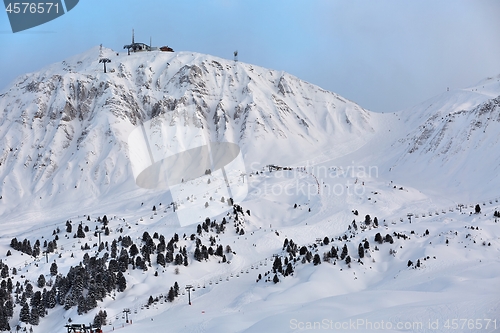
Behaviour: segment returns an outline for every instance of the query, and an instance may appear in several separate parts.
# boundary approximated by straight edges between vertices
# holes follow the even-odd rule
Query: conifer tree
[[[45,286],[46,282],[45,276],[42,274],[41,273],[37,281],[37,285],[39,288],[43,288]]]
[[[358,247],[358,253],[360,258],[364,258],[364,248],[362,244],[360,243]]]
[[[319,254],[316,253],[314,256],[313,260],[313,264],[316,265],[321,264],[321,260]]]
[[[20,311],[19,320],[25,323],[28,323],[30,319],[30,309],[27,303],[25,302],[26,303],[22,304],[22,307]]]
[[[173,288],[174,287],[170,287],[170,289],[167,296],[167,301],[169,302],[173,302],[175,298],[175,292]]]
[[[348,254],[348,249],[346,244],[344,244],[340,258],[342,260],[344,260]]]

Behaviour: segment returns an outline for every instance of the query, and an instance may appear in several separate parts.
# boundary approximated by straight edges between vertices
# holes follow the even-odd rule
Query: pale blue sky
[[[413,105],[450,88],[460,88],[471,85],[488,76],[500,74],[500,0],[385,0],[301,0],[251,0],[243,1],[221,0],[176,1],[164,0],[80,0],[79,4],[71,11],[58,19],[24,32],[12,34],[6,13],[0,13],[0,39],[2,47],[0,54],[0,91],[19,75],[37,70],[48,64],[59,61],[100,44],[118,51],[123,51],[123,45],[130,42],[132,27],[136,33],[136,40],[148,43],[151,35],[154,46],[169,45],[177,51],[194,51],[232,59],[234,49],[238,49],[240,61],[286,72],[357,102],[363,107],[376,111],[396,111]]]

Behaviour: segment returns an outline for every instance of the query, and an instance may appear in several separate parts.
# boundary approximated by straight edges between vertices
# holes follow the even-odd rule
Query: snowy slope
[[[457,191],[468,192],[464,195],[454,195],[455,200],[470,200],[477,198],[487,199],[498,194],[500,168],[499,137],[500,127],[500,75],[483,81],[469,88],[444,93],[401,113],[400,117],[406,131],[392,147],[402,146],[406,148],[389,166],[396,177],[406,177],[402,173],[413,173],[415,181],[411,184],[427,189],[434,188],[439,183],[444,190],[444,194],[449,195]]]
[[[500,158],[499,142],[500,120],[500,76],[495,76],[484,80],[468,88],[445,92],[413,107],[396,113],[384,114],[383,123],[379,128],[377,136],[362,148],[333,162],[338,165],[350,165],[353,161],[357,165],[373,165],[378,167],[379,177],[418,189],[434,197],[447,200],[449,204],[479,200],[487,200],[497,197],[500,184],[499,172]]]
[[[119,251],[133,252],[120,239],[128,235],[141,251],[145,232],[161,235],[150,240],[158,248],[162,235],[167,242],[178,234],[173,256],[185,253],[188,265],[159,264],[157,248],[145,268],[136,267],[137,257],[146,257],[142,251],[134,255],[123,273],[128,287],[122,292],[111,289],[95,307],[79,315],[77,305],[65,310],[62,304],[48,310],[37,326],[19,322],[22,301],[17,302],[8,323],[41,332],[64,332],[65,323],[90,323],[100,309],[108,312],[104,331],[135,332],[139,330],[185,332],[291,332],[339,330],[355,321],[359,332],[500,331],[500,219],[493,216],[500,206],[498,167],[499,163],[500,77],[491,78],[467,89],[447,92],[406,111],[392,114],[374,114],[350,101],[284,73],[191,52],[118,54],[108,49],[95,49],[21,78],[0,94],[0,219],[0,257],[9,267],[2,280],[25,286],[28,280],[36,293],[52,286],[36,286],[40,275],[55,283],[49,267],[55,261],[62,277],[79,264],[89,270],[88,257],[104,258],[115,239]],[[135,184],[129,156],[129,134],[141,124],[153,119],[167,121],[177,135],[190,128],[206,128],[211,141],[238,143],[247,167],[248,195],[241,205],[212,219],[213,224],[200,231],[195,225],[179,226],[165,190],[143,190]],[[10,247],[13,237],[33,243],[57,239],[56,251],[34,257]],[[217,253],[198,261],[194,254],[201,245],[216,248],[223,245],[225,261]],[[291,263],[293,274],[275,273],[280,282],[273,283],[276,256]],[[478,320],[483,328],[453,329],[452,319]],[[339,255],[345,245],[352,262],[324,255],[335,247]],[[165,298],[175,281],[180,285],[179,296],[169,303]],[[97,229],[105,230],[103,214],[109,219],[108,232],[100,234],[104,246],[99,251]],[[265,167],[269,163],[287,166],[291,169],[271,172]],[[202,191],[207,184],[194,181],[188,191]],[[102,56],[111,59],[106,75],[99,61]],[[74,237],[79,224],[89,228],[83,237]],[[188,305],[186,286],[192,285],[192,305]],[[12,299],[22,298],[21,288],[14,288]],[[123,316],[124,307],[130,309],[131,325]],[[292,240],[299,247],[288,250],[284,243]],[[219,230],[223,216],[227,221],[224,232]],[[378,232],[387,241],[374,241]],[[474,214],[475,204],[480,204],[481,213]],[[71,221],[73,231],[67,232],[67,221]],[[84,296],[89,298],[90,290],[86,284]],[[313,264],[315,254],[322,263]],[[208,174],[214,184],[217,177]]]

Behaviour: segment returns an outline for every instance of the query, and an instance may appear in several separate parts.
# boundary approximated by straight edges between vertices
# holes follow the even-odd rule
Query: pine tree
[[[175,296],[176,297],[180,296],[179,295],[179,286],[176,280],[173,287],[174,288]]]
[[[313,264],[316,265],[321,264],[321,260],[319,254],[316,253],[314,256],[313,260]]]
[[[7,278],[9,274],[9,267],[6,265],[4,265],[1,270],[0,272],[0,276],[3,278]]]
[[[340,258],[342,260],[344,260],[348,254],[348,249],[346,244],[344,244]]]
[[[50,309],[55,307],[57,304],[56,296],[56,292],[54,288],[47,292],[46,305],[46,307]]]
[[[385,242],[390,242],[388,243],[393,244],[393,239],[391,235],[387,234],[386,234],[385,238]]]
[[[158,253],[157,258],[157,264],[163,266],[164,268],[166,264],[165,260],[165,257],[162,252]]]
[[[30,309],[27,303],[25,302],[22,306],[21,310],[20,311],[19,320],[25,323],[28,323],[30,319]]]
[[[333,245],[330,252],[330,256],[333,258],[337,258],[338,260],[338,255],[337,250]]]
[[[78,227],[77,233],[77,237],[80,238],[85,238],[85,233],[84,233],[82,224],[81,223]]]
[[[5,310],[0,307],[0,331],[10,331],[11,329],[9,322],[9,316],[7,315]]]
[[[171,287],[168,293],[167,297],[167,301],[169,302],[173,302],[175,298],[175,292],[173,288],[174,287]]]
[[[383,242],[382,237],[380,233],[377,233],[375,236],[374,241],[380,244],[384,243]]]
[[[132,257],[136,256],[139,252],[138,248],[137,248],[136,244],[132,244],[132,245],[129,250],[129,253],[131,257]]]
[[[120,270],[117,275],[117,284],[118,288],[117,288],[119,292],[123,292],[126,288],[126,280],[122,272]]]
[[[358,254],[360,258],[364,258],[364,248],[362,244],[360,243],[358,247]]]
[[[275,284],[279,282],[280,281],[276,273],[273,278],[273,281]]]
[[[37,281],[37,285],[39,288],[43,288],[45,286],[46,282],[45,278],[43,274],[41,274],[38,279]]]
[[[350,264],[351,262],[351,257],[348,255],[345,259],[346,264]]]
[[[50,275],[55,276],[57,275],[57,265],[54,261],[51,266],[50,264]]]
[[[371,219],[370,215],[366,215],[365,218],[365,224],[368,225],[372,222]]]
[[[476,204],[475,209],[475,213],[478,214],[481,212],[481,208],[479,204]]]
[[[282,273],[282,264],[281,257],[277,256],[273,264],[273,272],[276,273],[276,271]]]
[[[35,326],[39,324],[39,320],[40,316],[36,307],[32,307],[31,310],[29,322],[30,324]]]

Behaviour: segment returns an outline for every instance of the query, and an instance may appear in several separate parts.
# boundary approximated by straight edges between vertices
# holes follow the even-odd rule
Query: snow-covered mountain
[[[342,154],[363,145],[375,132],[377,123],[371,119],[377,117],[351,101],[285,73],[196,53],[145,52],[128,55],[96,47],[83,54],[50,66],[38,72],[23,75],[0,95],[0,139],[0,179],[4,185],[0,190],[3,200],[1,211],[11,208],[29,196],[31,205],[51,206],[55,203],[75,198],[78,202],[101,197],[119,185],[129,190],[134,188],[127,148],[127,138],[134,127],[156,117],[168,119],[172,129],[182,126],[204,127],[213,142],[227,141],[239,144],[247,163],[293,163],[311,158],[335,144],[336,153]],[[99,60],[104,57],[111,59],[105,74]]]
[[[403,112],[384,114],[370,112],[338,95],[281,72],[192,52],[140,52],[129,55],[98,48],[20,78],[0,94],[0,275],[0,325],[32,327],[35,332],[62,332],[66,323],[89,323],[105,310],[104,331],[134,332],[138,330],[188,332],[301,332],[305,330],[336,330],[355,327],[358,331],[417,332],[455,331],[462,319],[489,332],[500,331],[500,264],[500,201],[498,168],[500,163],[500,76],[492,77],[464,90],[448,91]],[[169,126],[171,142],[181,145],[179,137],[193,129],[204,129],[209,141],[237,143],[247,169],[248,194],[244,201],[223,213],[193,225],[179,226],[167,189],[144,189],[136,185],[130,154],[130,134],[140,126],[156,131],[155,119]],[[218,202],[204,192],[208,183],[216,184],[216,176],[208,173],[206,182],[191,182],[185,193],[186,201]],[[285,170],[268,170],[267,163],[282,166]],[[104,74],[101,58],[111,59]],[[125,308],[134,323],[125,321]]]
[[[489,198],[497,195],[500,184],[500,153],[498,149],[500,145],[500,75],[480,82],[468,88],[446,92],[398,114],[397,127],[402,128],[386,153],[390,158],[385,166],[391,170],[393,177],[410,180],[410,184],[423,189],[431,189],[458,200],[472,200],[476,198]],[[409,179],[408,174],[413,174],[413,180]]]

